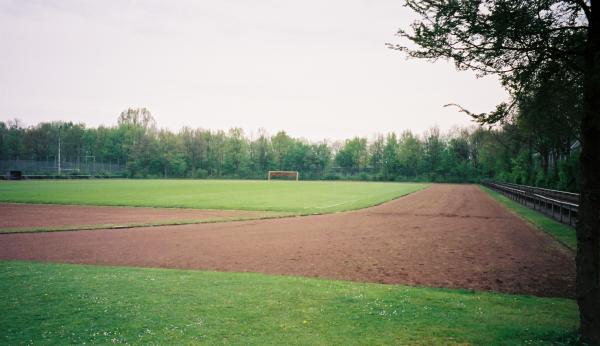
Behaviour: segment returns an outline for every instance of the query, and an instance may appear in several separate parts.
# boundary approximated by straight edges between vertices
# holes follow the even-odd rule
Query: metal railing
[[[541,212],[563,223],[573,227],[576,225],[578,213],[579,201],[579,194],[568,192],[541,188],[529,186],[491,181],[485,181],[483,184],[528,207]]]

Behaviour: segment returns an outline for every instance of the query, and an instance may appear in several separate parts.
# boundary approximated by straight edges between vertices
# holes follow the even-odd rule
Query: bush
[[[559,168],[559,175],[558,188],[559,190],[574,191],[576,192],[580,190],[580,178],[581,174],[580,171],[579,158],[579,154],[575,155],[571,155],[567,160],[561,162]]]
[[[197,169],[193,174],[192,178],[197,179],[206,179],[208,176],[208,171],[204,169]]]
[[[341,178],[338,174],[334,173],[329,173],[324,176],[324,180],[340,180]]]
[[[364,173],[360,173],[358,177],[358,180],[364,181],[371,180],[369,175],[368,174],[363,172]]]
[[[372,176],[372,180],[375,181],[384,181],[386,180],[383,174],[376,174]]]
[[[534,185],[540,187],[546,187],[547,185],[547,180],[543,172],[542,170],[538,171],[534,179]]]
[[[401,175],[396,175],[398,176],[395,176],[392,180],[396,182],[404,182],[406,181],[406,177],[405,177]]]

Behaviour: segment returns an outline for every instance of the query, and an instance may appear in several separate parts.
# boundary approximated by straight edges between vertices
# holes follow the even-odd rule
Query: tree
[[[424,140],[424,163],[428,171],[431,175],[432,180],[438,180],[438,175],[442,173],[441,171],[442,157],[444,148],[444,144],[442,141],[439,128],[433,127],[426,132]]]
[[[292,137],[289,137],[285,131],[281,131],[271,138],[271,140],[274,156],[274,160],[276,168],[280,170],[285,170],[289,168],[285,166],[285,158],[293,143]]]
[[[311,145],[312,151],[312,159],[311,166],[312,170],[317,177],[322,177],[329,166],[331,161],[332,151],[329,145],[325,141],[320,143]]]
[[[8,155],[8,152],[9,148],[7,143],[8,133],[8,128],[4,122],[0,121],[0,160],[5,159],[7,159]]]
[[[15,119],[6,123],[0,122],[0,159],[20,159],[26,150],[24,140],[26,136],[26,131],[22,128],[20,120]]]
[[[156,123],[150,111],[146,108],[128,108],[127,110],[123,111],[120,115],[118,119],[118,125],[129,125],[142,128],[145,130],[151,129],[155,129]]]
[[[241,167],[246,158],[246,152],[247,142],[244,136],[242,128],[233,128],[229,130],[228,135],[225,140],[224,155],[224,164],[227,172],[239,178],[241,171]]]
[[[397,139],[395,133],[391,133],[387,135],[386,143],[383,150],[383,166],[384,178],[387,180],[395,178],[396,174],[398,174],[399,160],[399,152],[398,154],[399,147]]]
[[[581,164],[582,184],[579,219],[577,226],[577,297],[580,313],[580,330],[583,342],[600,345],[600,173],[600,86],[600,10],[592,11],[593,0],[407,0],[406,4],[421,17],[411,25],[411,30],[400,30],[398,35],[407,40],[405,44],[389,46],[407,53],[411,57],[433,60],[446,59],[453,61],[458,69],[476,71],[480,74],[497,74],[513,98],[511,102],[499,104],[495,111],[479,114],[473,114],[461,108],[481,123],[495,123],[510,117],[519,106],[519,96],[534,89],[541,76],[555,64],[564,67],[563,75],[580,76],[583,82],[580,124],[581,138]]]
[[[310,159],[311,157],[311,149],[310,145],[302,141],[298,140],[294,140],[287,153],[284,159],[286,169],[293,170],[301,172],[303,176],[308,173]]]
[[[202,143],[199,132],[188,127],[184,127],[179,131],[179,136],[182,140],[184,151],[184,156],[188,166],[191,170],[190,175],[194,177],[199,163],[202,149]]]
[[[25,146],[29,148],[28,152],[32,159],[49,161],[57,158],[58,147],[58,128],[62,123],[53,122],[55,123],[41,123],[27,131],[24,140]]]
[[[382,134],[378,134],[375,139],[369,146],[370,164],[373,168],[374,172],[381,173],[383,166],[383,152],[385,144],[385,139]]]
[[[83,143],[82,138],[85,131],[85,124],[74,124],[69,122],[62,124],[61,135],[61,154],[64,161],[79,162],[82,155],[83,147]]]
[[[127,158],[126,166],[130,176],[133,177],[139,174],[143,176],[147,176],[149,172],[149,162],[153,156],[151,152],[156,136],[156,124],[154,119],[149,110],[145,108],[129,108],[121,113],[118,119],[118,125],[124,139],[122,143],[122,150],[126,152]]]
[[[217,131],[215,132],[209,132],[206,137],[207,155],[207,168],[211,176],[221,176],[223,172],[224,159],[225,155],[224,151],[226,136],[223,131]]]
[[[159,174],[161,174],[163,178],[167,178],[171,175],[178,176],[182,176],[186,168],[186,164],[183,153],[183,150],[180,137],[167,130],[163,129],[158,132],[156,141],[155,142],[155,147],[156,155],[154,155],[154,160],[159,166],[157,170]]]
[[[563,95],[547,94],[546,81],[540,87],[522,95],[521,104],[513,122],[505,122],[500,129],[488,130],[481,127],[473,132],[468,129],[457,129],[443,135],[437,130],[430,130],[424,134],[424,141],[409,131],[403,132],[398,140],[394,132],[383,138],[378,135],[368,148],[364,138],[332,143],[325,142],[311,143],[303,139],[293,138],[281,132],[271,140],[264,130],[260,130],[256,140],[248,139],[239,128],[227,132],[185,128],[176,133],[166,129],[156,130],[152,120],[138,121],[136,115],[122,117],[118,126],[87,128],[83,125],[66,122],[41,123],[25,128],[18,121],[0,122],[0,156],[2,160],[26,159],[51,161],[57,159],[57,129],[61,127],[61,161],[75,161],[86,170],[96,166],[91,163],[125,164],[130,177],[224,177],[256,178],[264,177],[266,171],[281,168],[301,171],[303,179],[333,178],[330,174],[333,153],[344,174],[355,174],[369,163],[373,169],[369,172],[361,172],[361,179],[436,179],[440,181],[467,182],[482,177],[491,177],[508,182],[533,183],[542,187],[566,189],[577,193],[580,186],[579,148],[569,146],[572,138],[578,136],[570,126],[564,126],[565,115],[576,112]],[[554,97],[552,101],[544,102],[541,95]],[[561,84],[548,77],[548,84]]]
[[[254,147],[255,147],[255,154],[254,159],[257,172],[254,173],[258,176],[265,176],[266,172],[270,169],[273,162],[273,152],[271,144],[265,129],[259,129],[259,137],[256,139]]]
[[[359,173],[361,168],[365,167],[368,159],[367,142],[365,138],[354,137],[344,143],[344,145],[336,154],[336,161],[346,172]]]
[[[423,149],[422,144],[418,138],[409,131],[404,131],[400,136],[399,150],[398,153],[399,163],[407,176],[416,177],[419,173],[423,156]]]
[[[445,159],[446,169],[450,174],[452,178],[458,181],[468,181],[472,175],[472,163],[471,156],[472,154],[469,139],[470,135],[467,129],[462,129],[460,130],[456,129],[451,135],[451,136],[447,143]]]

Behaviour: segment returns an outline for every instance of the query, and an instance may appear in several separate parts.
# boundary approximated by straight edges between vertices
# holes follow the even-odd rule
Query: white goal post
[[[295,177],[295,180],[298,181],[299,179],[299,172],[297,171],[268,171],[268,180],[272,180],[272,177]]]

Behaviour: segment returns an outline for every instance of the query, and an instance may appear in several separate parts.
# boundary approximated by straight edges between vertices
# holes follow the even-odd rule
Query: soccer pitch
[[[235,210],[257,210],[290,212],[302,214],[325,213],[357,209],[379,204],[410,193],[426,188],[428,184],[404,183],[296,181],[211,180],[63,180],[61,181],[24,181],[0,183],[0,202],[125,206],[160,207]]]

